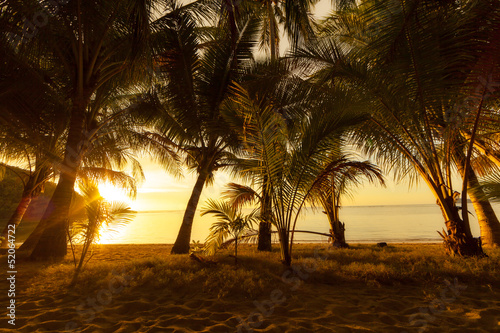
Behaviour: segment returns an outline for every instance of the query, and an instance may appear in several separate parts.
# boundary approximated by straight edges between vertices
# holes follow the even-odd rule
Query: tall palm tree
[[[472,236],[468,221],[466,200],[462,205],[462,216],[455,204],[451,162],[455,143],[453,135],[458,131],[449,123],[443,131],[437,129],[448,122],[447,111],[454,108],[457,98],[467,97],[476,88],[479,72],[487,77],[492,68],[475,69],[474,53],[488,43],[484,37],[477,36],[476,31],[467,20],[461,20],[463,8],[452,2],[440,3],[425,1],[382,2],[364,1],[354,9],[339,13],[333,18],[324,38],[298,55],[309,59],[318,69],[316,81],[322,84],[339,84],[351,87],[365,98],[366,107],[371,110],[372,116],[356,137],[361,148],[377,157],[379,161],[391,167],[398,166],[396,176],[401,178],[410,176],[413,181],[419,176],[425,181],[435,196],[444,216],[447,231],[442,234],[447,249],[451,252],[463,255],[483,255],[480,245]],[[467,120],[459,126],[476,132],[483,102],[478,102],[476,110],[466,112]],[[468,147],[465,162],[465,180],[469,175],[471,146]],[[468,8],[477,14],[477,9],[490,4],[467,3]],[[485,101],[485,89],[480,89],[476,100]],[[462,193],[466,198],[467,186],[461,186]]]
[[[335,162],[331,163],[322,175],[320,180],[316,184],[313,194],[320,203],[327,217],[330,224],[330,230],[332,241],[332,245],[338,247],[346,247],[348,246],[345,240],[345,223],[341,223],[340,215],[341,201],[342,197],[349,193],[352,187],[361,184],[361,177],[366,178],[368,181],[373,182],[378,180],[381,185],[384,185],[384,180],[381,172],[379,168],[367,161],[355,161],[347,157],[342,155],[337,158]]]
[[[257,13],[257,18],[260,24],[259,50],[266,50],[270,64],[265,64],[264,69],[269,73],[267,79],[274,76],[280,75],[280,66],[278,62],[280,55],[279,47],[280,43],[280,24],[284,28],[284,32],[288,37],[292,48],[296,47],[313,36],[313,22],[311,19],[311,6],[318,2],[317,0],[302,0],[298,1],[282,0],[262,0],[254,1],[224,0],[222,4],[221,16],[223,24],[229,24],[231,35],[231,46],[234,48],[237,35],[239,30],[238,17],[248,12]],[[259,225],[259,231],[258,250],[263,251],[272,251],[271,236],[271,196],[269,192],[270,186],[263,186],[262,190],[261,211],[261,221]],[[263,91],[263,86],[261,86],[259,91]],[[267,183],[265,178],[263,184]],[[252,76],[257,73],[251,73]],[[266,82],[261,80],[260,83]]]
[[[43,10],[41,1],[11,1],[3,9],[0,23],[2,30],[8,32],[15,42],[19,41],[17,48],[18,53],[26,53],[34,59],[44,60],[52,70],[46,80],[57,83],[68,99],[69,126],[59,181],[51,201],[52,210],[48,210],[41,221],[46,227],[31,256],[36,259],[65,256],[67,249],[68,212],[78,169],[81,164],[81,150],[85,143],[84,122],[93,116],[88,107],[97,89],[110,80],[120,78],[129,84],[133,84],[144,77],[148,63],[148,48],[149,24],[156,1],[151,0],[89,1],[76,0],[52,9],[49,24],[37,30],[36,34],[30,38],[23,38],[22,23],[24,17],[32,17],[35,12]]]
[[[12,214],[2,233],[3,240],[0,248],[7,248],[6,236],[9,228],[16,229],[33,199],[43,192],[45,183],[54,176],[54,165],[56,156],[60,156],[61,148],[61,141],[64,137],[67,120],[64,108],[65,104],[58,92],[44,82],[43,78],[45,70],[40,67],[30,66],[23,55],[16,55],[14,51],[4,38],[0,38],[0,70],[2,74],[0,78],[0,159],[4,161],[7,169],[11,163],[26,170],[20,178],[23,183],[23,191],[18,205]]]
[[[348,100],[344,91],[338,91],[334,98],[325,96],[313,111],[304,112],[302,117],[286,120],[266,98],[254,99],[242,86],[236,86],[233,91],[231,102],[226,105],[227,113],[233,112],[233,119],[240,119],[240,122],[233,120],[233,126],[244,126],[239,130],[246,154],[262,163],[249,163],[241,167],[247,172],[266,175],[267,181],[265,186],[271,186],[272,213],[279,237],[282,261],[286,265],[290,265],[294,233],[297,220],[302,209],[308,200],[312,200],[312,193],[325,171],[332,169],[335,162],[333,153],[338,147],[339,137],[343,131],[358,123],[361,118],[356,112],[346,112]],[[258,177],[256,182],[263,181],[264,177]]]
[[[187,205],[180,229],[172,250],[172,254],[188,254],[194,215],[204,186],[213,182],[215,172],[232,166],[239,145],[238,138],[233,132],[228,130],[228,126],[220,114],[220,106],[227,96],[228,88],[233,80],[237,80],[242,67],[242,62],[251,59],[257,26],[257,22],[252,15],[241,18],[241,26],[235,47],[231,47],[229,41],[231,37],[225,29],[211,29],[211,35],[207,37],[203,29],[199,29],[193,17],[189,12],[177,10],[165,21],[161,31],[157,36],[159,42],[156,51],[155,60],[159,68],[159,80],[147,103],[142,103],[142,115],[148,118],[152,130],[143,134],[169,148],[182,157],[185,164],[189,170],[198,176]],[[238,60],[236,67],[234,59]]]
[[[292,75],[294,68],[293,64],[285,61],[280,62],[264,61],[258,61],[248,66],[245,72],[240,84],[248,93],[252,99],[260,99],[273,106],[284,119],[291,119],[295,117],[300,117],[307,106],[308,89],[299,89],[304,84],[303,80]],[[260,159],[249,156],[245,156],[245,161],[239,161],[246,169],[246,173],[237,172],[235,175],[240,177],[243,176],[254,183],[256,178],[262,178],[262,180],[257,182],[260,186],[256,189],[259,193],[260,215],[258,245],[257,247],[259,251],[272,251],[271,232],[272,226],[274,222],[272,219],[272,212],[271,187],[267,185],[267,174],[252,174],[247,171],[250,164],[259,165],[265,162]],[[230,122],[235,122],[236,129],[245,127],[238,119],[232,119],[231,113],[227,113],[223,115]],[[251,168],[253,170],[263,170],[265,169]],[[247,147],[250,143],[246,142]]]
[[[89,106],[89,111],[93,114],[85,122],[84,127],[87,134],[86,143],[80,150],[81,163],[77,171],[77,179],[95,183],[107,182],[125,189],[130,197],[135,197],[137,190],[137,183],[141,182],[144,177],[141,166],[133,153],[142,148],[144,141],[138,142],[135,138],[140,131],[133,115],[134,108],[130,104],[130,96],[114,85],[102,85],[97,91]],[[33,251],[46,229],[46,225],[41,221],[19,250],[25,252]],[[59,171],[62,163],[62,153],[57,156],[53,156],[56,171]],[[131,169],[131,175],[124,172],[125,167]],[[112,79],[109,83],[113,83]]]

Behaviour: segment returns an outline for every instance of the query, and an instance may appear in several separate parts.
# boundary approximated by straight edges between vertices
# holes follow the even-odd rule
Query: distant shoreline
[[[427,203],[423,204],[421,203],[419,204],[398,204],[376,205],[347,205],[340,207],[343,208],[360,208],[381,207],[391,207],[412,206],[433,206],[437,204],[433,203]],[[137,210],[137,213],[152,213],[173,212],[183,212],[186,210],[182,209],[175,209],[171,210],[167,209],[165,210],[161,209],[163,210]],[[322,210],[322,208],[320,207],[303,207],[306,209],[313,209]],[[197,209],[198,212],[201,209]],[[470,200],[469,203],[471,203]]]
[[[389,245],[395,246],[408,245],[434,245],[443,243],[439,240],[412,240],[407,242],[395,241],[394,242],[388,241],[384,241]],[[128,245],[161,246],[173,246],[173,243],[106,243],[102,244],[98,244],[98,246],[124,246]],[[325,241],[295,240],[293,244],[302,244],[306,245],[309,244],[320,244],[325,245],[330,244]],[[361,241],[357,240],[352,242],[347,242],[348,244],[353,246],[360,245],[375,245],[379,243],[379,242],[369,240],[367,241]],[[273,245],[279,246],[279,242],[273,242]],[[254,245],[253,243],[249,245]]]

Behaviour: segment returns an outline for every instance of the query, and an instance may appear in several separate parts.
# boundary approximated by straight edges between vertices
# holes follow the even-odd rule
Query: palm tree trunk
[[[490,202],[486,199],[481,197],[481,193],[476,193],[475,187],[473,190],[472,176],[469,180],[470,186],[470,191],[468,191],[469,196],[472,202],[474,209],[475,210],[480,228],[481,238],[482,245],[489,247],[500,247],[500,222],[497,217],[495,212],[492,207]]]
[[[67,234],[69,226],[69,210],[73,195],[76,176],[66,174],[64,177],[62,174],[60,179],[43,217],[39,224],[42,231],[30,257],[31,259],[40,260],[45,260],[50,258],[59,259],[65,256],[67,252]]]
[[[280,250],[282,263],[286,265],[287,266],[291,266],[291,259],[289,239],[289,234],[287,230],[283,229],[282,230],[278,230],[280,245]]]
[[[43,188],[45,183],[48,176],[51,172],[50,169],[38,164],[36,166],[35,172],[30,175],[28,180],[23,191],[22,197],[20,202],[16,210],[7,225],[15,225],[15,230],[22,220],[33,199],[39,196]],[[26,249],[27,246],[22,246],[26,244],[29,238],[33,239],[30,234],[27,240],[26,239],[18,250],[18,252],[21,251],[21,248]],[[31,251],[36,244],[35,242],[31,248]],[[4,244],[2,244],[3,249]]]
[[[238,238],[236,235],[235,240],[235,266],[237,265],[237,261],[238,249]]]
[[[67,252],[67,237],[69,225],[69,211],[72,199],[78,169],[81,163],[81,154],[87,143],[84,137],[84,131],[85,109],[90,95],[85,99],[78,99],[74,101],[65,152],[65,157],[61,167],[61,171],[60,178],[52,197],[42,219],[39,224],[39,231],[35,238],[39,235],[39,239],[33,239],[36,244],[32,252],[30,258],[36,260],[44,260],[52,258],[57,259],[63,258]]]
[[[331,223],[332,237],[332,244],[334,247],[347,248],[348,246],[345,241],[345,224],[340,221],[340,193],[334,193],[337,191],[333,191],[332,196],[332,204],[333,208],[331,212],[332,214],[331,219],[330,217]]]
[[[199,175],[194,187],[190,198],[188,202],[187,206],[179,232],[173,247],[170,254],[185,254],[189,253],[191,237],[192,226],[194,217],[202,191],[209,174],[207,171],[201,171]]]
[[[331,224],[332,238],[332,245],[335,247],[343,248],[347,248],[348,246],[345,240],[345,224],[339,221],[336,221]]]
[[[33,231],[28,237],[21,245],[17,251],[18,253],[31,254],[37,243],[44,229],[44,225],[42,225],[41,220],[37,225]]]
[[[272,3],[272,1],[268,0],[267,3],[267,12],[269,23],[270,35],[270,44],[271,62],[275,62],[277,58],[276,36],[275,31],[275,27],[274,23],[275,21],[273,8]]]
[[[481,242],[473,238],[469,229],[459,215],[459,211],[455,204],[453,197],[439,198],[437,202],[442,211],[445,221],[447,232],[440,235],[443,237],[445,249],[450,255],[469,256],[484,256],[484,253],[482,249]]]
[[[272,224],[266,220],[259,223],[258,245],[257,249],[259,250],[257,251],[272,251],[272,236],[271,234]]]
[[[272,251],[272,240],[271,233],[272,225],[270,221],[272,213],[271,212],[271,207],[272,203],[271,201],[271,197],[268,193],[267,187],[268,183],[267,177],[268,176],[264,175],[263,183],[262,198],[261,204],[262,220],[259,225],[258,244],[258,251]]]
[[[32,200],[31,190],[27,191],[26,188],[23,192],[21,199],[16,209],[11,216],[1,235],[3,238],[0,248],[3,249],[7,249],[9,244],[8,239],[8,230],[16,230],[23,217],[29,206]]]
[[[473,169],[469,169],[468,190],[467,192],[472,202],[478,221],[480,228],[482,245],[486,246],[495,247],[500,246],[500,223],[488,199],[484,195],[483,191],[481,190],[479,182]],[[455,159],[459,172],[462,176],[465,169],[464,160],[457,155]],[[455,154],[458,155],[459,151]]]

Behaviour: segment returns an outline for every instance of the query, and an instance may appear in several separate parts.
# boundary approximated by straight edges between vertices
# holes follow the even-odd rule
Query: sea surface
[[[341,208],[341,220],[346,224],[346,242],[438,242],[442,240],[436,231],[444,229],[444,220],[438,206],[434,205],[395,205],[373,206],[349,206]],[[104,233],[100,243],[106,244],[147,244],[174,243],[185,211],[149,211],[138,213],[135,220],[122,229],[115,232]],[[326,215],[319,209],[307,208],[298,220],[296,229],[328,233],[329,227]],[[210,226],[216,219],[211,216],[201,217],[198,211],[193,224],[192,240],[203,242],[208,235]],[[296,242],[328,242],[326,236],[303,233],[297,233],[295,237]],[[472,232],[475,237],[480,236],[478,222],[475,217],[471,215],[470,220]],[[494,204],[495,210],[500,217],[500,204]]]

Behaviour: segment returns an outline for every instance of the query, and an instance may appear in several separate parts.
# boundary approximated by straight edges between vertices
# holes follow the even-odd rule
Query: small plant
[[[198,240],[198,241],[193,240],[191,245],[190,248],[190,253],[188,254],[193,254],[197,255],[202,253],[204,245]]]
[[[219,202],[212,200],[208,200],[207,206],[202,211],[201,215],[214,214],[218,220],[212,224],[209,234],[205,242],[204,252],[209,255],[213,255],[224,243],[229,237],[233,237],[235,244],[235,265],[237,264],[238,242],[238,238],[240,238],[248,231],[252,231],[252,225],[257,220],[256,211],[254,211],[247,215],[243,215],[240,208],[235,207],[226,202]]]
[[[135,216],[136,212],[122,202],[108,202],[101,196],[96,185],[85,181],[80,187],[85,203],[86,221],[78,223],[73,227],[76,231],[80,239],[83,243],[82,251],[78,265],[75,270],[70,286],[71,287],[75,285],[78,277],[84,265],[86,255],[95,243],[99,240],[100,232],[104,226],[108,227],[113,226],[122,226],[132,221]]]

